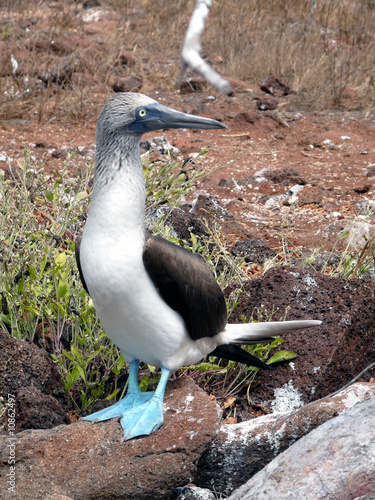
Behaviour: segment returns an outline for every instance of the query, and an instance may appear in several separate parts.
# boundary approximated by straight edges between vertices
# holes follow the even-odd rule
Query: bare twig
[[[200,55],[201,48],[201,38],[209,11],[211,6],[212,0],[197,0],[186,34],[182,51],[182,67],[180,75],[180,82],[187,67],[190,66],[221,92],[227,95],[232,95],[232,90],[231,85],[214,70],[208,63],[204,61]]]

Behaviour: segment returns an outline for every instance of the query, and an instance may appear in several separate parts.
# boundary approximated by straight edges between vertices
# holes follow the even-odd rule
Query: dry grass
[[[112,89],[113,79],[130,75],[143,77],[143,91],[170,90],[175,87],[180,68],[180,50],[195,0],[109,0],[101,3],[113,11],[106,21],[95,23],[84,23],[82,6],[71,0],[53,3],[45,1],[0,1],[0,118],[68,119],[76,121],[93,118]],[[297,92],[290,101],[292,105],[307,109],[322,109],[342,107],[372,111],[374,107],[375,21],[375,0],[360,2],[353,0],[302,1],[218,0],[213,5],[203,43],[203,52],[222,74],[258,83],[271,74],[276,74]],[[119,63],[118,56],[125,49],[135,57],[135,65],[130,68]],[[17,70],[12,64],[12,56],[18,63]],[[58,75],[55,79],[45,76],[52,73]],[[63,40],[63,48],[59,49],[58,40]],[[80,39],[75,47],[74,36]]]

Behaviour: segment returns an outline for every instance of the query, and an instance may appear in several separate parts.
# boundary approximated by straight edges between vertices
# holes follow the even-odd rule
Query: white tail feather
[[[272,337],[295,330],[307,328],[320,325],[322,322],[318,320],[299,320],[295,321],[271,322],[236,324],[227,324],[222,334],[223,343],[231,343],[246,344],[266,342],[272,341]]]

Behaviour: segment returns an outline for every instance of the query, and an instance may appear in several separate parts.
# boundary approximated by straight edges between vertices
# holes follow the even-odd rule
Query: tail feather
[[[209,354],[211,356],[216,356],[220,358],[231,360],[251,366],[260,368],[264,370],[274,370],[271,366],[266,364],[257,357],[249,353],[237,345],[233,344],[229,344],[227,345],[219,346],[215,348],[216,349]]]
[[[272,341],[272,338],[294,330],[308,328],[320,325],[322,322],[318,320],[297,320],[295,321],[271,322],[236,324],[227,324],[224,331],[222,334],[223,344],[254,344]]]

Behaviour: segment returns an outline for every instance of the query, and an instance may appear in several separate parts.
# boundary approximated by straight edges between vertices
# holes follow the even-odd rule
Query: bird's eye
[[[141,117],[145,117],[147,113],[146,109],[143,108],[138,111],[138,115]]]

